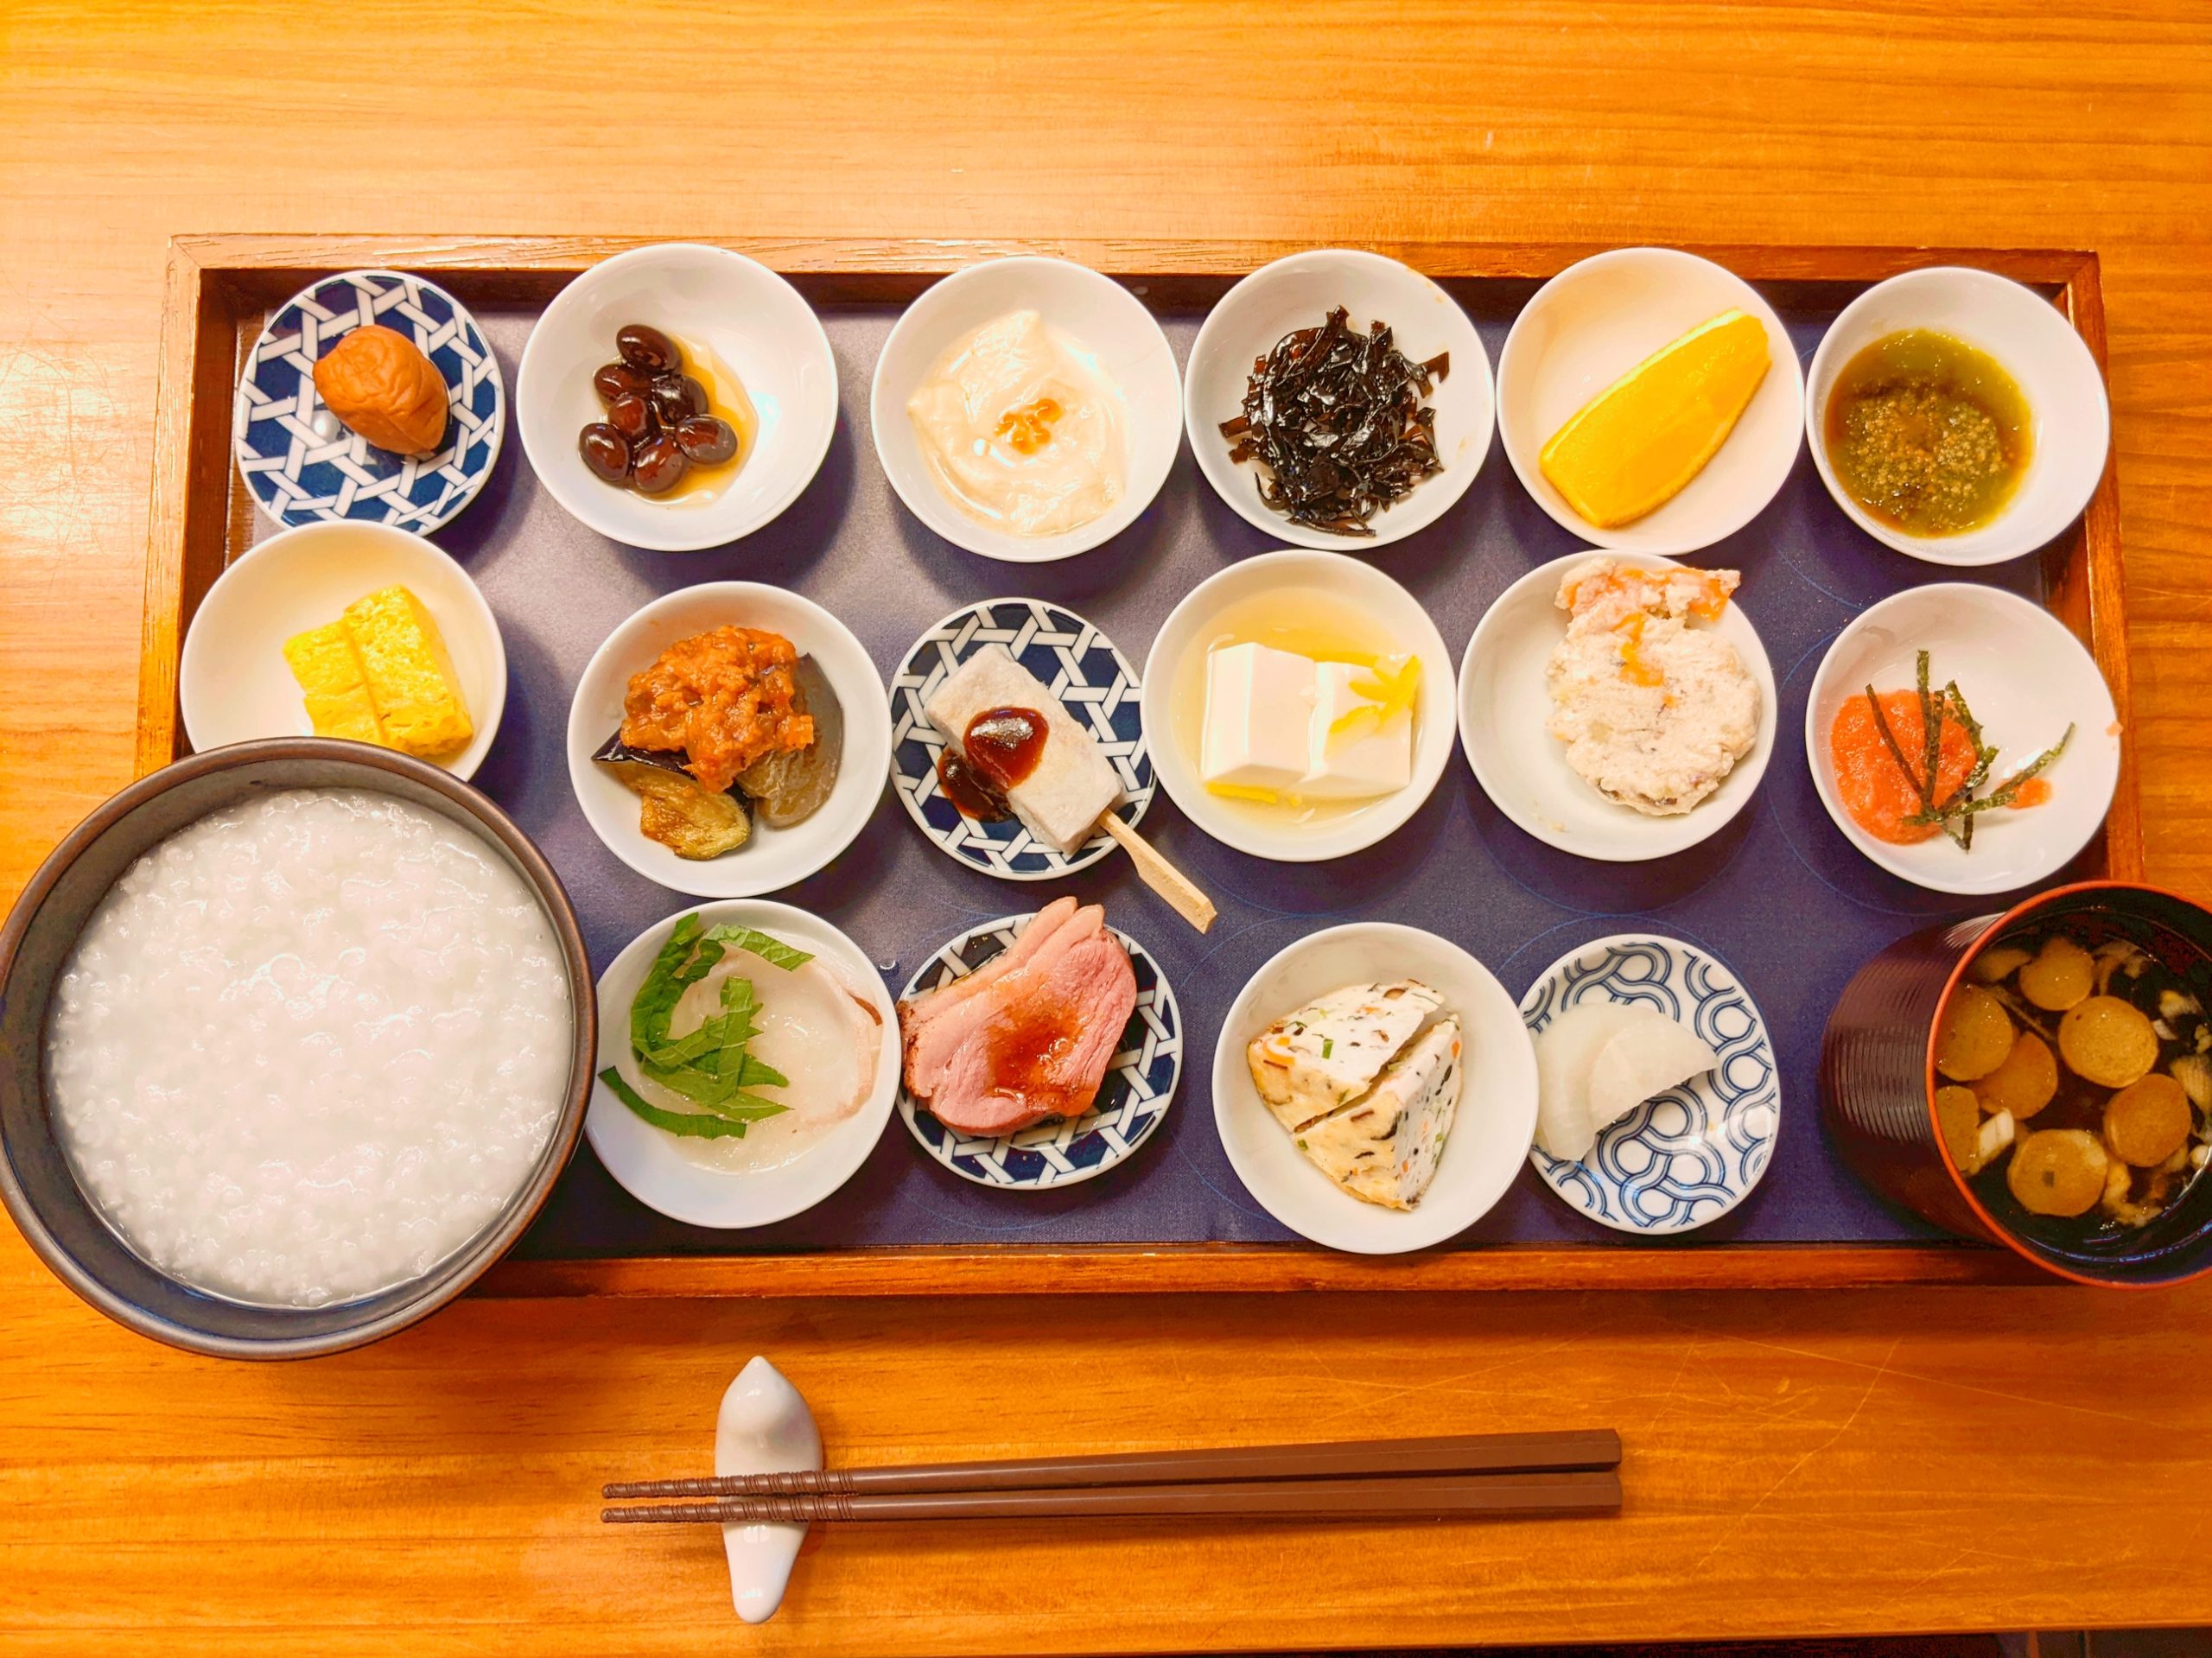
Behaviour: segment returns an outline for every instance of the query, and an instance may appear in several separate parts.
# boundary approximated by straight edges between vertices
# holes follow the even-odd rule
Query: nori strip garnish
[[[1364,335],[1348,328],[1348,310],[1338,306],[1320,326],[1293,331],[1255,362],[1239,416],[1220,425],[1234,463],[1254,459],[1261,467],[1256,487],[1263,503],[1298,524],[1344,535],[1372,537],[1372,517],[1442,469],[1434,441],[1434,410],[1422,400],[1449,372],[1448,353],[1417,364],[1395,349],[1391,327],[1377,320]]]

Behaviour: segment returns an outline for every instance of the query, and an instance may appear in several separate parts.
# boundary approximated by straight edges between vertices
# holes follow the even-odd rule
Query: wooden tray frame
[[[479,1293],[528,1296],[874,1296],[919,1294],[1869,1287],[1881,1285],[2052,1283],[2009,1251],[1960,1242],[1916,1244],[1530,1244],[1362,1258],[1300,1244],[893,1247],[826,1253],[505,1261],[487,1275]],[[247,544],[254,510],[232,462],[232,413],[236,377],[267,311],[316,277],[350,268],[400,268],[433,272],[463,298],[543,302],[579,271],[645,238],[184,236],[171,241],[162,343],[135,765],[141,776],[175,759],[182,741],[175,683],[181,638],[199,603],[235,548]],[[759,239],[725,243],[788,275],[822,303],[903,302],[942,274],[1008,253],[1051,253],[1141,281],[1162,302],[1203,302],[1224,279],[1300,249],[1281,240],[944,241]],[[1757,283],[1871,282],[1929,264],[1971,264],[2046,288],[2104,369],[2107,343],[2097,255],[2083,251],[1849,247],[1704,246],[1693,248]],[[2109,461],[2083,519],[2043,556],[2049,606],[2093,651],[2126,727],[2133,719],[2114,469]],[[1423,242],[1370,245],[1438,278],[1541,279],[1601,249],[1580,245]],[[2126,880],[2142,876],[2140,801],[2132,747],[2124,744],[2117,792],[2098,848],[2103,873]]]

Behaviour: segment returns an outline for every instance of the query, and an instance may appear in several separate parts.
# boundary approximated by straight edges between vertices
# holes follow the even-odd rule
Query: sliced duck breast
[[[947,1066],[976,1032],[997,1010],[1027,994],[1033,986],[1044,981],[1069,951],[1101,935],[1103,908],[1092,905],[1077,909],[1047,933],[1036,919],[1001,954],[966,978],[901,1008],[905,1033],[905,1069],[908,1089],[918,1100],[933,1097]],[[936,1001],[985,974],[1018,950],[1023,956],[1013,969],[993,975],[982,987],[947,1003]],[[1040,933],[1042,942],[1029,947],[1026,940]]]
[[[1075,943],[1017,987],[1014,977],[1001,981],[1003,998],[966,1036],[938,1077],[928,1107],[941,1121],[965,1134],[1003,1135],[1050,1117],[1078,1118],[1090,1109],[1136,1003],[1136,983],[1127,952],[1111,935],[1095,935]]]

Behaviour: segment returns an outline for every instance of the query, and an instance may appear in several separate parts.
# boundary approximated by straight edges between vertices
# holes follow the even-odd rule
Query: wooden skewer
[[[1581,1471],[1272,1481],[1046,1490],[772,1496],[602,1510],[602,1521],[626,1524],[725,1524],[1120,1517],[1225,1517],[1321,1520],[1363,1517],[1607,1512],[1618,1509],[1623,1496],[1618,1470]]]
[[[729,1497],[1004,1490],[1289,1479],[1338,1479],[1380,1476],[1495,1474],[1614,1469],[1622,1458],[1619,1435],[1611,1429],[1446,1436],[1405,1439],[1240,1446],[812,1471],[613,1483],[602,1488],[606,1499]]]
[[[1100,824],[1128,854],[1141,879],[1201,934],[1207,932],[1217,917],[1216,906],[1204,893],[1113,810],[1102,816]]]

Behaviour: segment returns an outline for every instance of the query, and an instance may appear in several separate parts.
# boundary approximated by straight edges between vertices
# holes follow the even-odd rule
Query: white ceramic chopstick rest
[[[739,1374],[723,1394],[718,1413],[714,1468],[718,1477],[817,1470],[823,1466],[822,1440],[810,1407],[793,1385],[763,1356],[755,1356]],[[770,1618],[779,1608],[807,1528],[803,1523],[726,1524],[723,1532],[735,1610],[749,1624]]]

